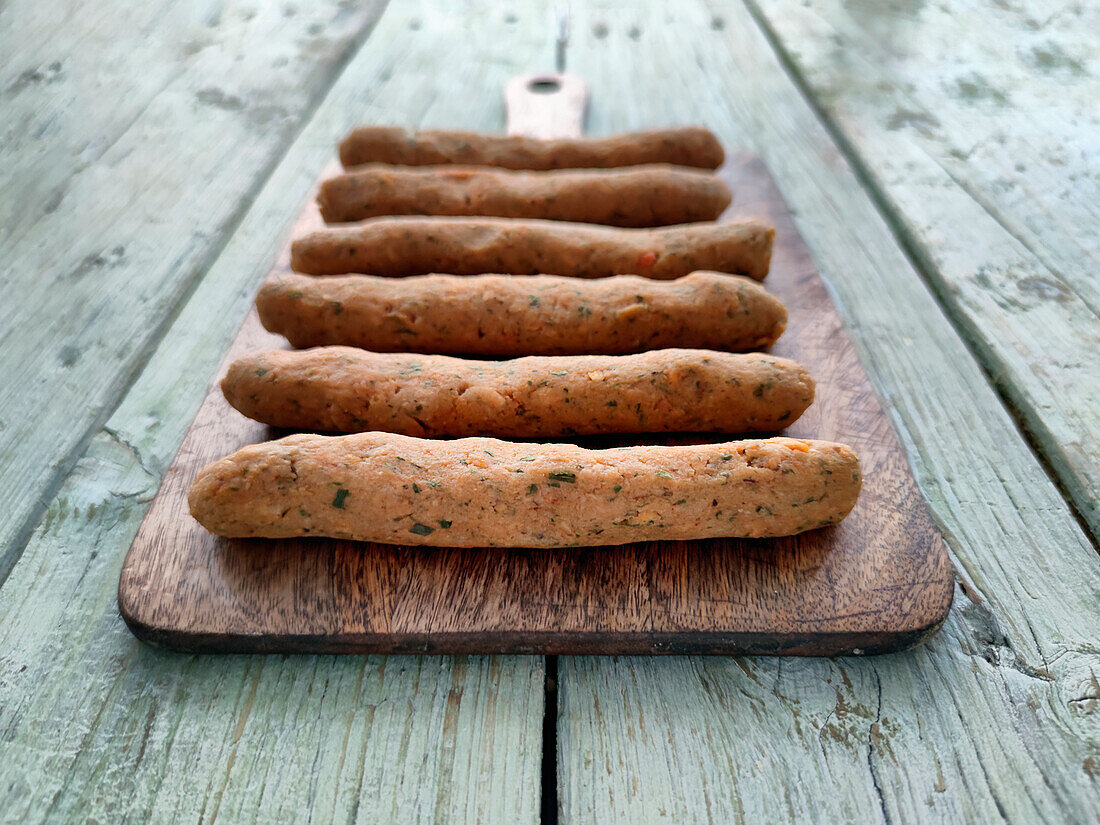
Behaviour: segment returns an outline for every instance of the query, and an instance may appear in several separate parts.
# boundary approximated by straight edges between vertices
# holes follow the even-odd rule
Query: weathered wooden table
[[[1090,3],[841,0],[575,4],[569,67],[591,81],[590,134],[697,121],[764,156],[792,207],[892,418],[954,557],[959,589],[945,629],[920,649],[870,659],[427,657],[196,657],[159,652],[135,642],[119,619],[114,597],[121,559],[251,297],[336,139],[357,121],[499,130],[502,83],[513,73],[552,65],[553,29],[546,3],[346,2],[67,3],[13,0],[0,7],[0,360],[0,581],[0,822],[1014,822],[1093,822],[1100,807],[1100,423],[1100,237],[1099,10]]]

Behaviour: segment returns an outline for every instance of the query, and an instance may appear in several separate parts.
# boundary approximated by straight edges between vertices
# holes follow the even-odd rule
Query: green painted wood
[[[18,555],[41,505],[148,358],[149,351],[213,258],[348,56],[365,37],[379,12],[380,2],[258,6],[251,2],[72,4],[51,1],[5,3],[0,11],[0,54],[4,55],[0,94],[0,241],[4,248],[0,271],[5,298],[0,304],[0,339],[5,379],[0,385],[0,465],[21,470],[0,475],[0,580]]]
[[[275,169],[152,353],[129,391],[53,496],[0,596],[0,822],[347,822],[534,823],[539,813],[544,671],[541,657],[450,658],[380,657],[189,657],[159,652],[134,641],[117,614],[115,595],[122,558],[228,344],[319,171],[332,156],[336,140],[363,117],[413,126],[451,124],[496,131],[502,122],[499,91],[507,76],[545,51],[545,29],[528,17],[524,34],[496,47],[490,69],[452,48],[470,17],[426,27],[424,40],[404,43],[415,18],[398,9],[386,12],[376,32],[350,63]],[[438,68],[445,58],[454,76],[441,100]],[[105,362],[98,373],[107,381],[113,367]]]
[[[942,632],[916,651],[871,659],[795,662],[789,659],[561,659],[559,666],[558,771],[561,822],[1014,822],[1088,822],[1100,804],[1100,565],[1094,548],[957,333],[748,12],[725,3],[682,2],[667,10],[641,4],[625,8],[601,4],[575,17],[569,66],[593,85],[589,132],[603,134],[660,122],[706,122],[730,143],[743,143],[765,156],[852,331],[863,362],[890,412],[950,548],[961,579],[954,608]]]
[[[538,808],[543,675],[541,658],[200,657],[161,653],[134,640],[116,614],[115,593],[121,560],[119,537],[136,531],[142,503],[154,494],[158,480],[139,465],[132,450],[106,433],[96,438],[51,505],[32,542],[0,594],[0,822],[254,822],[534,822]]]
[[[655,820],[662,811],[683,821],[783,820],[828,821],[851,809],[871,821],[935,820],[1082,821],[1097,795],[1096,574],[1091,549],[948,323],[907,262],[854,177],[744,14],[686,4],[664,13],[631,6],[615,17],[598,9],[575,23],[569,66],[593,80],[595,134],[645,124],[703,120],[765,155],[838,297],[865,363],[894,418],[968,585],[942,635],[917,653],[867,660],[563,660],[559,759],[563,821]],[[0,598],[0,794],[22,791],[0,819],[129,821],[300,821],[311,806],[314,821],[440,820],[533,821],[537,813],[541,660],[469,660],[454,692],[454,676],[414,659],[231,658],[195,659],[150,652],[129,639],[114,611],[113,590],[121,557],[233,330],[311,179],[349,119],[498,129],[500,84],[514,69],[548,64],[547,10],[538,4],[505,10],[471,6],[452,22],[435,5],[403,4],[391,11],[274,174],[106,427],[49,507]],[[413,717],[442,703],[460,708],[452,739],[445,719],[421,737]],[[352,699],[350,668],[366,661],[365,702]],[[482,57],[463,60],[472,30]]]
[[[860,170],[888,210],[893,223],[988,372],[1024,422],[1095,536],[1100,537],[1100,308],[1100,175],[1100,108],[1100,5],[1038,2],[994,4],[978,0],[949,3],[859,4],[827,0],[796,4],[777,0],[752,0],[794,70],[859,159]]]

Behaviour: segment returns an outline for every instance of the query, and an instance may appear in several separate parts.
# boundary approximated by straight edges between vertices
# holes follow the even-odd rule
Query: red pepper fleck
[[[638,261],[638,265],[639,271],[647,271],[652,268],[658,258],[658,254],[653,251],[647,251],[639,256]]]

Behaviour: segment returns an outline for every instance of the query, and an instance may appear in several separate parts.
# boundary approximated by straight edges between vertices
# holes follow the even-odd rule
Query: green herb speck
[[[269,370],[265,368],[259,368],[255,370],[255,374],[259,377],[264,376]]]
[[[332,503],[332,506],[339,509],[344,509],[344,503],[346,499],[351,493],[346,489],[338,489],[336,492],[335,497]]]
[[[615,485],[613,489],[614,493],[619,493],[622,489],[622,485]]]
[[[414,493],[420,493],[420,487],[415,483],[413,483],[412,486]]]
[[[529,299],[529,306],[538,306],[540,302],[539,297],[532,295]]]
[[[416,523],[410,528],[410,532],[422,536],[426,536],[434,532],[434,528],[428,526],[420,523]]]
[[[527,494],[527,495],[531,495],[537,492],[537,485],[533,484],[532,484],[528,487]]]
[[[446,520],[439,520],[440,526],[444,529],[449,529],[452,525],[452,521]]]
[[[556,481],[570,483],[575,483],[576,477],[574,473],[570,471],[557,471],[549,473],[549,477],[552,481]]]
[[[661,477],[671,479],[673,476],[668,471],[663,469],[656,470],[657,475]]]

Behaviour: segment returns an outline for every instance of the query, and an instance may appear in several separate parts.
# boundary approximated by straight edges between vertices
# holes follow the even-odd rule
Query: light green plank
[[[4,54],[0,104],[0,230],[4,251],[0,264],[0,350],[5,379],[0,385],[0,466],[20,468],[0,475],[0,580],[19,553],[34,514],[73,459],[75,451],[116,404],[172,316],[209,264],[345,59],[368,32],[379,11],[379,3],[256,4],[242,0],[194,5],[173,3],[68,3],[49,1],[6,3],[0,11],[0,54]]]
[[[345,822],[534,823],[539,813],[544,670],[541,657],[449,658],[379,657],[190,657],[152,651],[133,640],[118,617],[114,597],[122,557],[233,333],[319,170],[331,156],[336,139],[360,118],[411,124],[440,122],[493,130],[502,127],[499,87],[510,73],[547,50],[544,20],[516,20],[517,35],[482,52],[457,49],[464,31],[483,15],[480,9],[453,21],[404,4],[389,10],[287,153],[155,351],[137,381],[55,497],[0,594],[0,799],[0,822],[84,821],[115,822]]]
[[[0,594],[0,822],[203,823],[396,822],[533,822],[537,814],[543,677],[540,658],[188,656],[160,652],[135,642],[116,614],[115,595],[122,543],[133,533],[157,482],[118,441],[99,435],[48,510],[43,524]]]
[[[1089,4],[955,2],[882,5],[821,0],[803,4],[757,0],[762,18],[858,157],[865,173],[896,219],[899,229],[984,364],[1031,432],[1094,534],[1100,538],[1100,324],[1100,138],[1100,6]]]
[[[686,10],[686,20],[692,24],[692,36],[671,29],[660,44],[664,54],[676,56],[675,66],[656,60],[650,50],[619,66],[589,62],[601,68],[599,98],[615,109],[597,109],[594,126],[603,131],[636,123],[696,119],[716,120],[726,136],[748,141],[747,134],[767,153],[789,196],[800,208],[804,227],[821,261],[850,305],[848,311],[880,387],[897,394],[895,411],[921,470],[926,491],[933,490],[938,513],[947,524],[963,524],[977,513],[977,526],[951,538],[960,559],[969,563],[971,574],[986,571],[980,583],[987,596],[997,589],[993,615],[1009,629],[990,632],[988,614],[973,610],[954,617],[952,627],[971,628],[932,665],[921,664],[920,654],[904,659],[910,668],[917,668],[913,703],[919,705],[915,730],[903,738],[885,740],[901,767],[883,756],[886,753],[882,739],[873,748],[874,734],[893,720],[895,704],[904,705],[896,691],[884,688],[884,718],[873,728],[867,721],[872,713],[861,706],[871,697],[869,663],[852,662],[854,688],[841,693],[843,703],[819,677],[825,673],[796,673],[785,682],[784,692],[803,702],[797,708],[812,734],[828,741],[836,718],[845,720],[822,783],[815,780],[815,756],[804,748],[794,724],[783,722],[790,704],[762,689],[762,717],[772,731],[765,746],[752,727],[725,720],[725,726],[713,723],[730,691],[742,684],[732,669],[738,663],[723,660],[620,660],[628,670],[615,670],[618,665],[607,660],[563,663],[562,777],[571,783],[566,788],[564,816],[582,820],[587,809],[598,812],[600,821],[607,821],[628,806],[636,821],[646,821],[654,812],[644,806],[666,799],[677,786],[684,794],[672,794],[671,814],[681,812],[675,805],[714,821],[729,821],[737,816],[731,793],[744,800],[755,796],[761,805],[777,801],[767,809],[767,821],[782,817],[788,796],[806,806],[808,799],[820,820],[848,803],[860,789],[875,788],[869,765],[875,766],[885,798],[896,806],[918,798],[927,790],[925,781],[938,774],[931,770],[941,752],[947,765],[942,783],[932,782],[932,795],[941,783],[945,791],[934,798],[930,816],[961,806],[973,792],[975,810],[993,811],[997,817],[979,767],[992,770],[992,786],[1009,786],[1010,793],[1020,781],[1034,776],[1035,767],[1019,759],[1019,747],[987,756],[1003,738],[1018,746],[1021,740],[1033,743],[1034,762],[1051,764],[1044,767],[1043,777],[1064,784],[1038,789],[1055,803],[1051,816],[1079,810],[1065,807],[1061,794],[1070,785],[1083,805],[1093,800],[1089,785],[1072,786],[1087,777],[1085,761],[1074,775],[1067,766],[1067,756],[1079,758],[1085,745],[1096,746],[1089,681],[1096,654],[1089,654],[1083,638],[1095,638],[1095,627],[1078,621],[1052,644],[1052,624],[1057,624],[1045,601],[1050,590],[1062,588],[1073,597],[1066,575],[1073,570],[1064,561],[1080,549],[1081,536],[1065,526],[1064,509],[1034,473],[1034,465],[1013,457],[1010,448],[1018,443],[987,393],[977,392],[979,405],[962,418],[976,428],[991,427],[991,433],[983,434],[983,449],[997,437],[1009,451],[1009,461],[998,463],[1002,475],[991,471],[988,456],[977,471],[967,468],[967,477],[983,483],[964,488],[957,501],[948,498],[955,465],[947,460],[951,450],[957,450],[959,401],[942,408],[922,409],[921,400],[925,396],[910,388],[950,390],[963,397],[970,385],[983,386],[973,367],[941,317],[932,311],[928,318],[904,318],[900,333],[896,332],[897,321],[874,312],[873,305],[894,292],[894,284],[871,268],[861,258],[890,267],[897,263],[896,250],[872,210],[854,194],[855,184],[810,119],[794,103],[780,73],[763,75],[757,104],[730,90],[746,85],[744,79],[753,75],[752,61],[769,68],[766,53],[717,51],[708,38],[708,18]],[[124,637],[105,595],[99,608],[72,598],[59,607],[44,609],[41,626],[29,627],[24,622],[17,629],[52,641],[40,657],[34,643],[17,636],[0,637],[0,679],[3,685],[14,684],[23,664],[35,667],[35,680],[22,682],[14,695],[24,709],[17,721],[0,709],[0,730],[15,732],[2,741],[5,748],[23,747],[25,753],[56,754],[47,773],[1,774],[1,789],[20,778],[44,795],[54,792],[62,778],[76,787],[91,778],[114,775],[118,780],[99,805],[163,794],[164,805],[152,808],[162,818],[209,818],[211,808],[201,809],[190,801],[202,783],[197,778],[234,737],[238,717],[225,707],[236,708],[229,696],[248,696],[245,676],[232,681],[233,690],[217,691],[211,680],[176,678],[179,657],[169,657],[169,667],[158,669],[158,679],[168,678],[175,688],[201,691],[201,699],[179,712],[171,690],[158,691],[155,679],[144,687],[156,698],[154,718],[174,735],[190,733],[193,750],[189,753],[203,758],[166,761],[165,772],[158,774],[152,767],[172,753],[170,736],[149,739],[145,751],[132,767],[103,756],[124,741],[124,733],[105,731],[90,750],[101,755],[102,773],[91,774],[79,742],[65,740],[67,750],[57,745],[59,729],[65,728],[65,708],[55,709],[49,700],[62,678],[74,679],[73,693],[97,692],[119,699],[88,708],[73,725],[85,731],[98,730],[96,719],[121,718],[119,707],[134,699],[107,676],[95,677],[94,667],[120,667],[142,650]],[[271,225],[283,226],[293,210],[279,206],[279,197],[291,199],[291,193],[267,189],[239,234],[239,247],[229,247],[213,272],[225,280],[219,289],[204,282],[126,403],[109,425],[139,449],[145,462],[158,473],[180,437],[232,323],[220,316],[244,309],[245,296],[262,266],[257,260],[271,248]],[[492,13],[475,9],[465,21],[470,29],[448,28],[449,24],[432,18],[415,31],[436,32],[441,37],[431,45],[447,61],[446,72],[420,52],[417,38],[401,38],[401,49],[409,49],[415,63],[401,63],[392,53],[363,64],[356,78],[361,83],[364,109],[371,109],[368,87],[376,82],[385,103],[375,112],[375,119],[415,122],[402,116],[405,111],[422,111],[426,123],[486,126],[493,112],[478,84],[495,84],[526,56],[522,44]],[[275,754],[269,761],[261,747],[249,747],[233,759],[233,769],[250,766],[227,784],[220,810],[246,813],[257,818],[291,821],[303,804],[316,797],[298,784],[285,798],[264,797],[269,777],[280,778],[279,765],[306,766],[311,745],[318,754],[320,740],[307,735],[321,723],[303,713],[301,727],[272,723],[265,731],[290,729],[307,731],[306,744]],[[59,496],[56,516],[44,523],[12,579],[21,583],[18,590],[2,591],[1,605],[11,593],[30,589],[23,604],[46,600],[52,582],[62,594],[66,592],[60,575],[70,567],[79,572],[89,563],[87,542],[96,539],[95,531],[74,521],[67,507],[86,508],[92,497]],[[476,801],[502,799],[511,802],[516,796],[526,796],[527,805],[515,819],[533,819],[530,806],[535,781],[528,771],[533,760],[529,748],[496,744],[488,751],[497,755],[492,760],[479,762],[480,773],[465,762],[456,780],[445,764],[441,773],[451,780],[436,786],[427,783],[424,797],[440,797],[439,787],[472,787],[476,776],[478,794],[446,799],[443,807],[454,821],[474,818]],[[92,518],[98,525],[101,517],[110,525],[99,553],[119,553],[135,527],[140,505],[126,504],[126,496],[140,486],[133,454],[119,456],[120,445],[105,436],[97,437],[91,465],[69,482],[84,485],[107,481],[116,510]],[[367,783],[365,791],[351,780],[336,794],[337,804],[322,810],[327,814],[336,811],[348,818],[357,798],[363,796],[357,811],[361,821],[370,821],[373,810],[388,812],[396,780],[383,786]],[[879,337],[914,335],[917,342],[940,341],[939,349],[925,347],[924,354],[960,358],[954,381],[941,377],[953,374],[939,363],[930,385],[921,376],[927,367],[917,356],[899,357],[878,343]],[[292,189],[308,177],[309,152],[323,153],[331,145],[331,134],[304,135],[271,182]],[[479,717],[483,724],[474,728],[483,741],[490,730],[519,728],[531,733],[531,713],[524,715],[524,702],[533,707],[530,691],[512,699],[516,694],[497,689],[496,713],[509,708],[504,722]],[[467,69],[448,52],[466,31],[478,30],[489,44],[491,59]],[[1023,608],[1031,599],[1029,587],[1037,587],[1043,607],[1036,615],[1045,647],[1027,643]],[[590,727],[575,720],[607,718],[611,723],[608,739],[641,742],[638,754],[613,746],[604,747]],[[729,76],[720,79],[719,92],[701,90],[686,80],[696,77],[693,62],[710,63]],[[388,84],[383,79],[391,65],[402,65],[415,74],[437,71],[450,80],[423,79],[406,87]],[[589,682],[574,679],[570,670],[576,663],[595,668],[609,686],[599,707],[592,689],[596,675]],[[1050,657],[1057,681],[1048,683],[1010,666],[1021,655],[1019,667],[1033,673],[1031,661],[1039,661],[1039,652]],[[1033,712],[1026,708],[1026,701],[1051,708],[1052,731],[1035,735]],[[748,744],[751,743],[772,760],[791,764],[791,774],[782,777],[761,757],[761,768],[747,760]],[[591,60],[629,57],[626,40],[606,57],[599,57],[598,37],[577,37],[591,51]],[[831,237],[844,227],[845,217],[874,228],[870,238],[854,238],[850,229],[841,233],[841,241],[834,246]],[[495,774],[510,764],[522,766],[524,781],[517,792]],[[49,661],[65,644],[78,644],[73,655],[82,668]],[[398,741],[381,732],[374,751],[382,755],[371,765],[380,766]],[[914,307],[931,307],[926,293],[908,285],[899,297],[914,300]],[[541,26],[546,11],[540,8],[534,16],[517,12],[519,28]],[[620,86],[606,85],[616,72],[636,72],[643,87],[633,87],[618,75]],[[829,663],[741,662],[746,667],[823,666]],[[1014,494],[1025,507],[1019,515],[1008,509],[990,509]],[[723,793],[701,794],[700,776],[714,776]],[[181,371],[178,398],[173,400],[166,366]],[[324,752],[351,727],[335,732],[327,727],[319,736],[326,739]],[[301,674],[302,662],[340,665],[332,660],[297,659],[288,680]],[[637,13],[637,40],[644,45],[648,18]],[[1093,587],[1088,565],[1077,578],[1079,589]],[[1017,709],[1006,699],[1023,700],[1021,719],[1003,720]],[[266,717],[256,718],[255,701],[246,725],[267,726]],[[92,588],[88,581],[99,581],[92,567],[89,568],[78,588]],[[943,426],[948,440],[940,446],[929,436]],[[120,468],[112,476],[103,468],[112,454]],[[683,767],[665,766],[670,754],[683,756]],[[676,96],[660,96],[661,84],[675,84]],[[640,673],[639,690],[632,690],[626,673]],[[979,703],[995,704],[987,725]],[[425,92],[446,83],[442,101]],[[636,693],[643,697],[638,705],[626,707],[625,698]],[[292,685],[290,700],[301,701],[302,685]],[[611,30],[633,42],[629,25]],[[621,725],[613,716],[620,706],[630,715]],[[401,32],[397,25],[380,30],[395,40]],[[981,681],[963,678],[967,670],[978,669]],[[113,636],[94,623],[113,621]],[[226,723],[210,725],[204,717],[225,718]],[[125,715],[121,722],[134,727],[136,716]],[[999,563],[998,554],[1021,554]],[[513,735],[513,742],[530,742],[530,737]],[[908,270],[888,269],[886,276],[896,276]],[[1044,580],[1037,585],[1034,570],[1041,570]],[[594,754],[585,773],[584,754]],[[701,809],[696,803],[701,798],[713,807]],[[993,515],[1007,518],[1007,526],[1002,527]],[[787,100],[788,108],[779,108],[774,100]],[[0,627],[7,629],[6,616],[0,613]],[[494,694],[478,691],[482,702]],[[404,88],[411,88],[410,104],[405,99]],[[1081,603],[1069,598],[1068,611]],[[207,349],[195,339],[211,339]],[[671,734],[676,747],[660,737]],[[471,114],[468,106],[487,107]],[[676,22],[658,21],[662,29]],[[136,494],[146,498],[151,486]],[[114,524],[121,512],[128,520]],[[1053,547],[1052,564],[1044,560]],[[963,734],[947,736],[957,726]],[[213,732],[194,729],[207,724]],[[699,720],[710,720],[710,732]],[[974,789],[960,790],[968,780]],[[78,678],[91,668],[93,676]],[[303,167],[294,169],[293,156]],[[989,547],[976,546],[988,538]],[[317,690],[313,676],[306,680]],[[215,663],[239,660],[202,660]],[[608,91],[618,92],[613,98],[606,97]],[[847,197],[838,197],[838,192],[847,192]]]
[[[958,337],[824,129],[785,72],[750,15],[737,5],[684,2],[666,10],[641,4],[611,10],[603,3],[576,20],[570,65],[593,82],[590,131],[605,133],[661,122],[705,122],[718,130],[726,142],[751,146],[766,158],[852,330],[860,355],[893,418],[965,582],[945,629],[926,646],[916,651],[868,660],[563,658],[559,664],[559,762],[561,823],[748,822],[1088,822],[1100,803],[1100,614],[1100,566],[1094,549]]]

